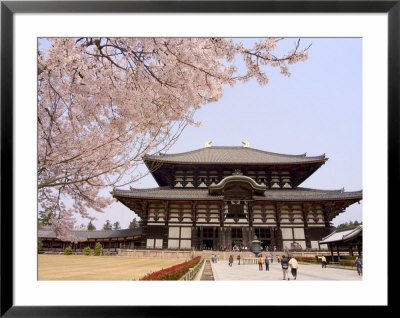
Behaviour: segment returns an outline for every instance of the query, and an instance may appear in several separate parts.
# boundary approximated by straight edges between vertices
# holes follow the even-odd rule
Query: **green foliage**
[[[240,240],[236,240],[234,243],[235,245],[239,247],[240,245],[241,247],[242,241]]]
[[[122,228],[121,227],[120,224],[117,220],[113,225],[114,230],[118,230]]]
[[[112,226],[109,220],[106,220],[106,222],[103,226],[103,230],[112,230]]]
[[[96,230],[96,227],[90,222],[92,221],[90,221],[87,227],[87,230],[90,231]]]
[[[136,219],[134,219],[130,222],[129,227],[129,229],[138,228],[139,226],[139,224]]]
[[[355,262],[352,260],[339,260],[339,265],[353,267],[351,266],[355,266]]]
[[[344,229],[358,227],[356,226],[362,225],[362,222],[358,222],[357,219],[355,222],[351,221],[340,224],[336,227],[332,227],[333,230],[339,230]]]
[[[90,255],[91,253],[91,248],[88,246],[86,246],[83,251],[84,253],[84,255]]]
[[[44,210],[40,211],[39,212],[38,218],[39,226],[50,226],[51,224],[50,219],[52,215],[52,212],[50,208],[47,208],[43,211]]]
[[[355,261],[356,257],[357,256],[341,256],[340,259],[343,260],[351,260]]]
[[[103,249],[101,244],[100,243],[96,243],[96,244],[93,255],[95,256],[99,256],[103,255]]]
[[[67,247],[66,247],[64,251],[64,255],[71,255],[73,251],[72,252],[72,248],[73,247],[69,246]]]
[[[38,254],[40,252],[43,246],[43,243],[41,238],[38,238],[38,243],[37,241],[38,245]]]
[[[302,262],[312,263],[316,263],[318,262],[317,259],[318,258],[312,257],[295,257],[297,261]]]

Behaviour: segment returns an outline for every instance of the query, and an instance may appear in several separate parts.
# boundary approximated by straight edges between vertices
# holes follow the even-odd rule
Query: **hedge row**
[[[152,272],[152,273],[146,275],[140,279],[138,280],[178,280],[192,268],[197,265],[200,261],[201,257],[199,256],[198,256],[186,262],[179,264],[173,266],[156,272]]]
[[[312,263],[317,263],[317,259],[314,257],[295,257],[297,261],[307,262]]]

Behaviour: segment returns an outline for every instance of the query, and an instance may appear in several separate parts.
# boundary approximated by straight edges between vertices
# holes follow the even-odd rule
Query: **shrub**
[[[179,264],[173,266],[156,272],[151,273],[146,275],[142,278],[139,280],[178,280],[185,274],[189,271],[189,269],[195,266],[200,262],[201,258],[200,256],[197,257],[192,259],[192,260]]]
[[[38,250],[38,254],[40,252],[43,246],[43,243],[40,237],[38,240],[38,248],[37,246]]]
[[[91,249],[88,245],[87,247],[85,247],[83,251],[84,253],[84,255],[90,255],[91,253]]]
[[[340,260],[339,263],[340,265],[345,266],[355,266],[355,264],[353,260]]]
[[[317,263],[317,259],[313,257],[295,257],[297,261],[311,263]]]
[[[64,255],[71,255],[73,251],[72,252],[72,248],[73,247],[69,246],[67,247],[66,247],[64,251]]]
[[[344,260],[354,260],[355,262],[356,256],[341,256],[340,258]]]
[[[102,246],[100,243],[96,243],[93,255],[95,256],[99,256],[103,255],[103,251]]]

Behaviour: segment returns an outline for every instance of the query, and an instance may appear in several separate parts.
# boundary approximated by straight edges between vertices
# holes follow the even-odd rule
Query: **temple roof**
[[[360,225],[355,228],[340,230],[335,231],[330,234],[322,239],[319,243],[319,244],[323,244],[337,242],[350,240],[360,235],[362,235],[362,229],[363,229],[362,225]]]
[[[346,192],[342,189],[338,190],[322,190],[306,188],[297,188],[293,189],[269,189],[265,190],[264,195],[254,195],[254,200],[283,200],[287,201],[306,200],[324,200],[347,199],[362,199],[362,191]],[[131,188],[130,190],[114,189],[111,194],[115,197],[120,197],[144,199],[173,199],[177,200],[198,199],[223,199],[223,195],[210,195],[208,188],[185,189],[165,187],[160,187],[156,188],[139,189]]]
[[[82,231],[70,231],[71,234],[79,238],[94,239],[114,238],[123,237],[128,237],[142,234],[142,228],[135,228],[133,229],[109,230],[104,230]],[[55,234],[52,230],[38,229],[38,237],[43,238],[56,238]]]
[[[275,165],[284,164],[297,164],[319,162],[324,162],[328,159],[323,155],[311,157],[307,157],[306,154],[294,155],[282,154],[265,151],[247,147],[220,146],[207,147],[187,152],[171,154],[147,155],[143,157],[143,161],[154,161],[166,163],[185,164],[259,164],[266,165],[271,164]]]

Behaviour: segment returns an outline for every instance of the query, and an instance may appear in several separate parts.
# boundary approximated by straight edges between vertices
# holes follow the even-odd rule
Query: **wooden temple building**
[[[43,245],[41,250],[42,252],[63,251],[68,246],[72,245],[75,252],[76,251],[83,251],[84,247],[88,246],[93,250],[96,244],[97,243],[101,243],[104,250],[109,251],[117,251],[118,248],[126,248],[133,249],[141,247],[141,239],[142,229],[140,228],[113,230],[74,231],[70,231],[72,235],[78,239],[76,243],[60,240],[50,228],[47,229],[38,229],[38,236],[41,240]]]
[[[349,253],[350,256],[352,256],[356,253],[358,256],[362,256],[362,242],[363,226],[359,225],[358,227],[352,228],[341,229],[334,231],[320,241],[320,244],[326,244],[333,260],[334,256],[334,252],[337,253],[338,259],[341,251],[345,251]]]
[[[111,195],[139,215],[142,220],[142,232],[141,247],[151,249],[211,249],[215,250],[230,249],[238,241],[243,245],[249,247],[255,235],[261,241],[263,246],[276,246],[279,250],[292,248],[294,244],[304,249],[319,249],[319,241],[331,233],[331,221],[350,205],[362,199],[362,191],[346,192],[342,189],[336,190],[322,190],[298,187],[301,183],[309,177],[329,159],[324,156],[289,155],[264,151],[248,147],[248,143],[243,147],[212,147],[207,144],[205,148],[177,154],[168,154],[146,155],[143,160],[160,187],[144,189],[131,188],[129,190],[113,189]]]

